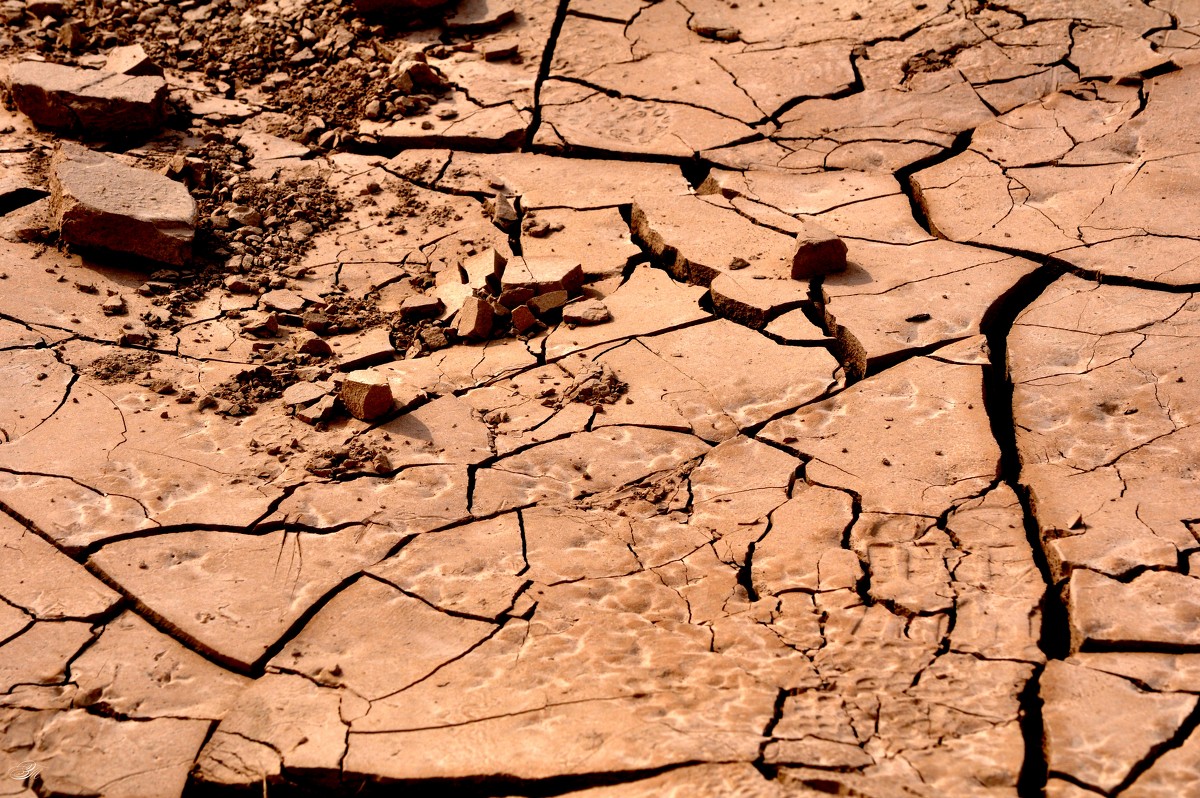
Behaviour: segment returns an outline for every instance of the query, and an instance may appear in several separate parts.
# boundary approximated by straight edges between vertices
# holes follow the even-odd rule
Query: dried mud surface
[[[418,12],[365,15],[348,1],[0,2],[0,72],[25,59],[101,68],[111,47],[138,43],[166,73],[169,113],[161,131],[116,140],[40,130],[6,97],[0,112],[0,780],[0,796],[453,795],[502,796],[1044,796],[1200,796],[1200,583],[1189,569],[1200,551],[1200,4],[1187,0],[910,0],[729,3],[725,0],[467,0]],[[156,268],[66,247],[47,222],[50,158],[59,140],[76,137],[122,162],[182,181],[199,206],[193,263]],[[348,416],[332,398],[339,380],[367,364],[405,401],[371,422]],[[795,239],[815,221],[847,244],[846,270],[796,281],[788,270]],[[566,288],[524,319],[481,307],[532,284]]]

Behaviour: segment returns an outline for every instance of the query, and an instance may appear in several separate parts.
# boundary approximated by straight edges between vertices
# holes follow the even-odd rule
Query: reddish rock
[[[580,325],[591,325],[604,323],[611,319],[611,315],[606,305],[598,299],[588,299],[574,302],[564,307],[562,316],[564,323]]]
[[[267,313],[257,313],[249,316],[241,321],[240,328],[243,332],[260,338],[274,337],[278,333],[279,325],[279,319],[275,314]]]
[[[306,383],[297,383],[284,390],[282,398],[284,405],[293,407],[303,405],[308,405],[326,396],[328,392],[326,389],[314,383],[304,382]]]
[[[124,315],[127,311],[127,305],[124,297],[119,294],[116,294],[104,300],[101,304],[101,308],[105,315],[113,316]]]
[[[282,289],[268,292],[262,295],[261,300],[262,305],[270,309],[288,313],[297,313],[302,310],[305,304],[305,299],[293,291]]]
[[[461,0],[453,14],[447,17],[446,24],[450,30],[462,32],[479,31],[502,26],[514,20],[515,16],[515,5],[508,0]]]
[[[60,19],[64,17],[69,13],[69,9],[66,0],[29,0],[25,4],[25,11],[30,14],[40,19],[48,16],[56,19]]]
[[[511,322],[514,329],[517,333],[525,333],[537,325],[537,319],[531,309],[526,305],[519,305],[511,312]]]
[[[484,289],[500,278],[506,267],[508,260],[494,248],[490,247],[482,252],[468,258],[462,262],[462,268],[466,275],[466,284],[474,289]]]
[[[163,77],[120,75],[41,62],[19,62],[11,68],[9,83],[13,98],[19,109],[37,124],[45,127],[97,135],[121,134],[154,130],[162,125],[166,114],[167,85]]]
[[[534,290],[527,287],[508,288],[502,292],[499,297],[499,303],[507,307],[515,308],[527,302],[535,296]]]
[[[459,312],[456,327],[456,331],[460,338],[477,341],[486,339],[490,334],[494,318],[494,312],[492,306],[484,300],[472,296],[465,300]]]
[[[390,331],[386,328],[378,328],[352,336],[344,336],[347,340],[343,342],[341,338],[333,340],[334,349],[338,356],[338,368],[342,371],[351,371],[359,368],[384,362],[394,359],[396,352],[391,342]]]
[[[528,307],[536,314],[540,316],[563,307],[568,300],[568,294],[563,289],[542,294],[531,299],[528,303]]]
[[[336,399],[333,395],[326,395],[314,404],[298,409],[295,417],[308,424],[315,424],[330,420],[333,416]]]
[[[514,228],[519,218],[518,214],[511,200],[503,194],[498,194],[486,203],[485,208],[495,224],[502,229],[506,230]]]
[[[292,345],[298,353],[326,357],[333,355],[333,350],[329,343],[313,331],[303,330],[292,335],[291,340]]]
[[[561,290],[573,295],[580,290],[584,282],[584,273],[581,263],[565,258],[549,257],[525,258],[525,263],[534,280],[537,290],[541,293]]]
[[[584,282],[584,272],[580,263],[567,258],[555,257],[530,258],[514,259],[508,263],[501,278],[501,296],[508,291],[526,289],[538,294],[561,290],[573,295],[578,292]]]
[[[254,286],[243,277],[239,275],[230,275],[224,279],[224,285],[231,293],[238,294],[247,294],[253,292]]]
[[[766,325],[773,312],[795,305],[797,301],[785,293],[781,301],[778,289],[780,280],[742,280],[731,274],[724,273],[717,276],[710,285],[713,307],[717,314],[753,329],[761,329]]]
[[[418,294],[405,298],[400,306],[400,314],[402,319],[407,320],[435,318],[441,315],[444,308],[442,301],[438,297],[422,294]]]
[[[64,141],[51,161],[51,207],[54,225],[69,245],[134,256],[173,265],[186,265],[190,260],[197,213],[196,203],[183,185],[151,171],[133,168],[76,144]]]
[[[805,221],[796,236],[796,247],[792,262],[791,275],[793,279],[803,280],[822,275],[843,271],[846,267],[847,246],[837,235],[814,223]]]
[[[371,370],[362,370],[349,373],[342,383],[339,397],[349,413],[354,417],[363,420],[373,420],[389,413],[393,408],[393,396],[386,377],[381,373]]]
[[[394,409],[399,412],[404,412],[428,398],[428,394],[420,388],[409,383],[402,379],[393,377],[389,379],[389,386],[391,391]]]
[[[114,48],[109,52],[105,67],[106,71],[115,74],[138,76],[163,76],[163,69],[150,58],[140,44],[133,44]]]
[[[392,83],[403,93],[427,90],[442,90],[446,84],[445,80],[438,71],[423,60],[407,60],[391,67]]]
[[[513,58],[519,53],[519,42],[515,39],[499,39],[487,41],[481,49],[485,61],[490,62],[505,61]]]

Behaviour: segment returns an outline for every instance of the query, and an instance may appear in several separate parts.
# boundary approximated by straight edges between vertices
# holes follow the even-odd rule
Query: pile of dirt
[[[359,440],[352,440],[348,445],[335,449],[322,450],[313,455],[305,466],[306,470],[319,477],[326,478],[358,473],[375,474],[384,474],[393,470],[388,453],[394,450],[390,445],[384,444],[366,443]]]
[[[201,409],[213,408],[218,414],[236,417],[252,415],[260,404],[279,398],[287,387],[303,378],[297,374],[295,364],[284,362],[272,366],[261,365],[241,371],[232,379],[214,388],[199,404]]]
[[[83,367],[81,373],[91,379],[102,384],[130,383],[148,377],[153,366],[161,360],[157,353],[133,350],[126,352],[116,353],[100,357]]]

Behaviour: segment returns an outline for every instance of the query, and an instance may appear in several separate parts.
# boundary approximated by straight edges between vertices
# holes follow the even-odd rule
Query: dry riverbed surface
[[[0,0],[0,768],[0,796],[436,795],[1059,798],[1200,796],[1200,525],[1200,3],[1195,0],[527,0],[120,0]]]

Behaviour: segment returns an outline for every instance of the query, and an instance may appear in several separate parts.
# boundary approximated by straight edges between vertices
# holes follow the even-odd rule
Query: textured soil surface
[[[1200,797],[1200,548],[1200,3],[1195,0],[583,0],[319,1],[0,0],[0,80],[30,60],[102,71],[113,48],[139,44],[168,91],[151,127],[116,131],[91,103],[51,130],[14,88],[0,93],[0,796],[396,795],[815,798]],[[191,242],[185,265],[148,262],[128,240],[76,247],[111,221],[64,222],[65,158],[82,159],[80,143],[146,180],[135,222],[168,213],[154,186],[187,187],[195,218],[152,223]],[[845,243],[846,268],[799,269],[796,249],[817,234]],[[84,185],[101,200],[122,187]]]

